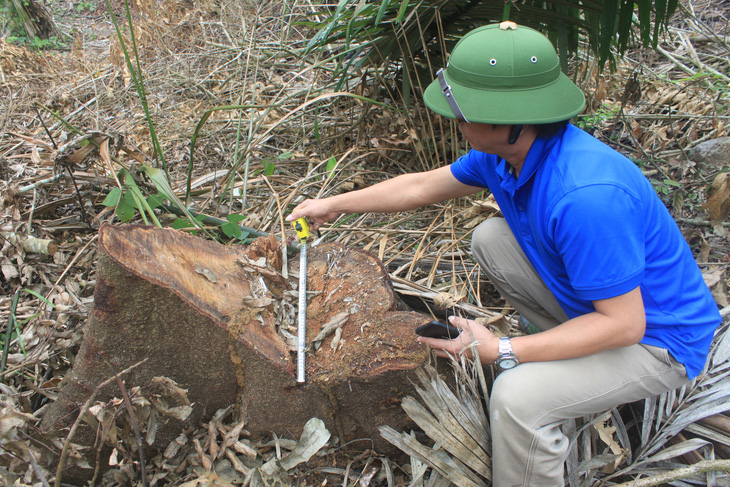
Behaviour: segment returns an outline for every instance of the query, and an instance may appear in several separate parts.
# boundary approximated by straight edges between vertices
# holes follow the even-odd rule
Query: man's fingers
[[[305,210],[307,206],[307,202],[305,201],[294,208],[290,214],[286,218],[287,221],[294,221],[301,217],[306,216]]]
[[[443,339],[424,337],[419,337],[417,341],[428,345],[438,353],[442,353],[445,355],[438,355],[445,357],[447,354],[458,355],[466,346],[458,337],[453,339]]]
[[[465,328],[468,321],[464,318],[452,315],[448,317],[448,321],[453,325],[461,330]]]

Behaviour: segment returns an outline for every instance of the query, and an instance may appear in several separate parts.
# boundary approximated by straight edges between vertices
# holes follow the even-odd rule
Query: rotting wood
[[[20,234],[12,232],[0,232],[0,235],[14,245],[21,245],[25,252],[53,256],[58,249],[58,244],[54,241],[50,239],[41,239],[28,235]]]
[[[295,362],[281,329],[286,327],[287,305],[299,270],[291,269],[292,283],[279,279],[280,252],[274,237],[258,240],[248,248],[224,246],[175,231],[133,225],[120,227],[105,225],[99,233],[99,265],[94,309],[85,328],[84,341],[57,400],[44,415],[42,428],[47,431],[62,429],[72,422],[91,391],[111,375],[108,364],[119,370],[148,356],[149,363],[128,375],[128,387],[148,385],[154,376],[170,377],[187,390],[194,409],[186,423],[196,425],[217,410],[234,404],[254,438],[271,434],[298,434],[308,419],[318,416],[343,441],[370,438],[381,452],[393,449],[378,436],[377,427],[386,423],[399,430],[413,425],[400,406],[401,397],[413,393],[414,372],[426,362],[427,349],[416,342],[413,330],[426,319],[421,314],[404,310],[393,290],[385,268],[372,254],[331,244],[311,248],[309,259],[308,343],[312,341],[326,324],[343,311],[350,315],[340,328],[336,350],[329,346],[334,337],[322,337],[322,346],[307,358],[307,383],[298,386],[295,381]],[[184,424],[171,420],[158,433],[155,448],[163,448],[177,437]],[[98,401],[119,394],[111,386],[100,392]]]

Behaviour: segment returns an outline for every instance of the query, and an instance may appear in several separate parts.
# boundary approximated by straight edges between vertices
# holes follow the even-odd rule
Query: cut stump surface
[[[378,436],[377,427],[386,424],[400,430],[411,424],[399,404],[402,397],[413,392],[414,371],[427,360],[427,349],[415,341],[414,329],[426,319],[423,315],[405,310],[393,290],[383,263],[370,253],[329,243],[309,249],[307,325],[307,383],[296,384],[296,353],[291,349],[296,325],[298,259],[289,259],[288,280],[282,276],[282,255],[274,237],[261,238],[247,248],[225,246],[176,231],[134,225],[120,226],[104,225],[100,231],[98,269],[95,302],[74,367],[62,384],[58,400],[47,411],[41,424],[46,431],[68,427],[97,386],[110,376],[144,359],[150,359],[125,377],[127,387],[140,386],[143,393],[154,377],[169,377],[186,389],[194,411],[186,421],[196,426],[221,408],[235,405],[253,438],[271,434],[298,436],[307,420],[318,416],[343,442],[361,438],[371,439],[385,450],[389,445]],[[185,425],[172,420],[158,433],[155,447],[165,447]],[[115,386],[110,386],[96,397],[100,402],[120,395]]]

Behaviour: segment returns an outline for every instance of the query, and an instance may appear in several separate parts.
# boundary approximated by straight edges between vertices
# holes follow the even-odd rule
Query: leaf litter
[[[81,48],[66,52],[33,52],[0,39],[0,101],[4,112],[0,149],[0,229],[2,233],[0,317],[9,340],[0,393],[0,472],[17,485],[37,485],[54,476],[37,463],[41,457],[60,450],[67,438],[39,438],[35,425],[72,364],[94,296],[95,231],[103,222],[144,216],[139,200],[124,207],[103,205],[111,190],[128,193],[131,180],[143,196],[160,191],[180,202],[186,197],[185,180],[194,179],[190,195],[196,212],[218,218],[239,214],[243,225],[281,236],[281,212],[271,197],[273,187],[285,210],[305,197],[325,196],[366,186],[398,172],[432,167],[422,156],[428,136],[415,121],[428,116],[421,105],[406,113],[367,109],[350,99],[330,98],[301,109],[328,81],[325,61],[303,57],[297,46],[308,34],[297,25],[284,23],[280,5],[217,5],[212,2],[137,2],[134,13],[147,94],[169,164],[170,182],[161,186],[148,128],[117,38],[94,35],[86,21],[108,25],[108,14],[77,18]],[[719,305],[728,306],[727,165],[710,166],[687,159],[685,153],[702,142],[726,136],[728,41],[717,34],[728,21],[712,2],[695,2],[683,8],[657,54],[643,51],[628,54],[614,74],[598,73],[587,59],[579,72],[596,116],[583,118],[585,129],[637,160],[681,225]],[[315,418],[300,439],[275,438],[253,442],[230,410],[219,410],[208,423],[182,432],[163,451],[145,459],[149,485],[288,485],[305,482],[375,485],[447,485],[450,477],[478,484],[488,482],[488,455],[488,444],[462,451],[458,445],[471,445],[473,432],[489,426],[479,408],[485,398],[488,378],[458,374],[458,395],[449,394],[436,375],[422,375],[421,401],[407,400],[409,410],[434,437],[447,412],[472,426],[457,438],[419,439],[410,432],[390,432],[410,457],[394,460],[362,448],[340,446]],[[376,252],[388,267],[398,292],[439,313],[439,308],[499,324],[503,333],[518,333],[513,316],[467,256],[468,231],[499,210],[493,203],[465,200],[392,216],[362,215],[323,229],[324,238]],[[574,424],[571,485],[588,485],[599,477],[605,486],[624,476],[673,471],[677,458],[699,450],[700,459],[728,458],[730,431],[724,418],[728,405],[726,334],[719,334],[707,372],[681,392],[647,400],[639,445],[631,444],[622,416],[635,406],[629,405],[597,423]],[[99,425],[105,446],[114,449],[112,469],[97,474],[102,485],[140,483],[138,448],[122,398],[90,405],[84,420]],[[184,418],[189,408],[184,391],[166,378],[159,378],[159,394],[144,398],[134,389],[128,391],[134,414],[148,444],[165,417]],[[196,128],[204,111],[224,105],[249,107],[212,111],[199,134]],[[29,236],[48,242],[44,253],[24,245]],[[352,81],[362,93],[374,93],[374,85],[357,76]],[[178,217],[156,208],[155,213],[167,226]],[[82,459],[77,445],[69,441],[70,461]],[[308,9],[296,4],[287,15],[303,15]],[[689,485],[707,483],[707,475],[688,479]],[[11,314],[12,296],[18,290],[19,302]],[[614,474],[600,473],[609,464],[618,467]],[[191,135],[200,135],[191,152]],[[633,447],[634,457],[622,458]]]

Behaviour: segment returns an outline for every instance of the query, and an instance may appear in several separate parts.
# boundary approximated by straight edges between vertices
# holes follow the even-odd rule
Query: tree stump
[[[417,343],[414,329],[426,319],[422,314],[404,310],[380,261],[370,253],[330,243],[309,249],[308,277],[307,342],[313,347],[307,355],[306,384],[296,383],[296,357],[287,328],[296,328],[298,258],[289,260],[289,280],[282,276],[282,254],[274,237],[260,238],[247,248],[225,246],[176,231],[135,225],[119,226],[104,225],[100,231],[95,306],[89,318],[80,350],[55,402],[46,410],[41,427],[47,431],[68,428],[97,386],[116,373],[146,358],[147,362],[124,377],[127,387],[150,387],[153,377],[169,377],[186,389],[194,410],[185,422],[171,421],[158,432],[155,447],[164,448],[185,426],[197,426],[219,409],[235,404],[253,438],[272,434],[298,436],[307,420],[317,416],[344,442],[360,438],[372,439],[384,451],[390,445],[378,435],[376,427],[387,424],[399,431],[411,424],[399,404],[402,397],[412,393],[414,373],[427,359],[427,348]],[[99,392],[97,401],[121,397],[116,384]],[[330,334],[321,331],[329,324]]]

